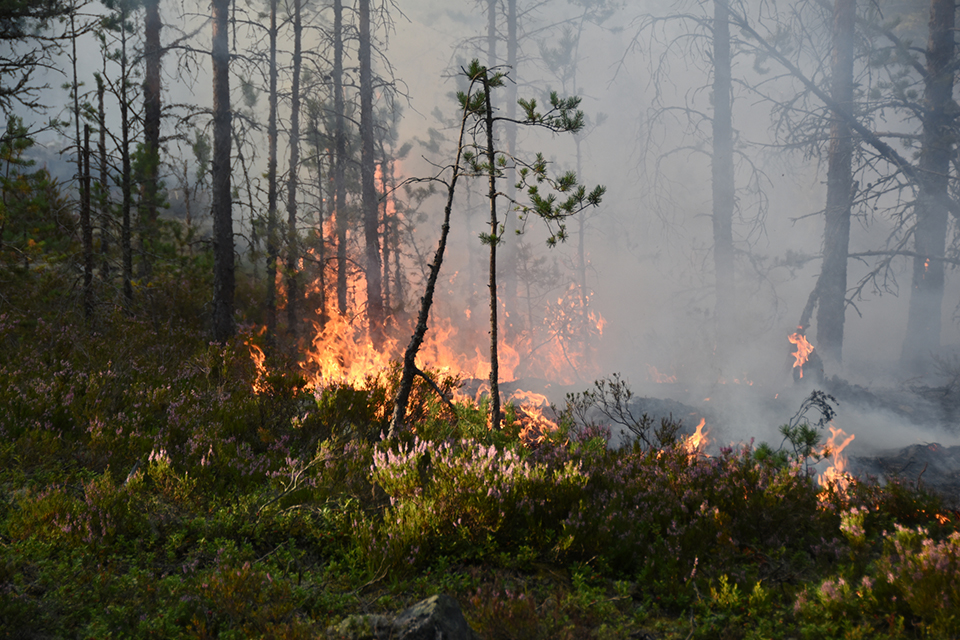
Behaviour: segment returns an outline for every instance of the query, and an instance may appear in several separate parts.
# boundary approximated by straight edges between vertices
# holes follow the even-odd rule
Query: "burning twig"
[[[842,429],[829,425],[831,435],[821,454],[824,458],[833,457],[834,463],[818,477],[818,484],[824,488],[832,486],[840,493],[845,492],[851,481],[851,477],[846,470],[847,458],[841,453],[855,438],[855,434],[847,435]],[[840,438],[844,438],[840,444],[836,444]]]
[[[808,360],[814,349],[813,345],[809,342],[803,334],[798,331],[788,336],[788,341],[797,346],[797,351],[792,354],[795,359],[793,368],[799,368],[799,377],[803,379],[803,366]],[[802,329],[800,326],[798,329]]]

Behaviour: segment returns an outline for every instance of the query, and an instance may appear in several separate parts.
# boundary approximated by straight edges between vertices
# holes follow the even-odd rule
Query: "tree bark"
[[[954,32],[956,0],[932,0],[929,27],[929,40],[926,55],[927,71],[924,96],[925,108],[922,126],[922,142],[919,166],[919,191],[915,205],[916,221],[914,232],[915,250],[918,255],[914,260],[910,302],[906,334],[901,354],[901,364],[911,373],[924,373],[929,367],[931,356],[936,354],[940,345],[942,302],[944,291],[944,261],[948,213],[947,207],[950,160],[954,142],[952,130],[953,119],[950,107],[952,102],[955,44]]]
[[[392,166],[392,162],[388,162],[385,158],[387,152],[383,151],[384,158],[381,162],[381,192],[385,194],[381,206],[382,233],[381,238],[382,248],[381,252],[382,260],[382,294],[384,313],[389,315],[391,306],[390,273],[391,241],[391,229],[392,221],[389,215],[389,204],[386,195],[388,191],[387,180],[388,166]]]
[[[133,300],[132,281],[133,266],[131,222],[132,204],[132,173],[130,153],[130,128],[129,103],[127,99],[128,75],[128,67],[126,37],[127,10],[126,4],[121,3],[121,43],[120,60],[121,72],[120,76],[119,101],[121,116],[121,192],[122,196],[121,213],[121,240],[123,292],[125,301],[129,304]]]
[[[110,213],[109,197],[108,168],[106,145],[106,131],[105,98],[106,83],[103,76],[97,76],[98,121],[99,133],[98,148],[99,162],[98,209],[100,224],[100,253],[101,257],[100,278],[105,282],[110,279],[110,265],[109,260],[112,217]],[[103,64],[106,65],[106,57]]]
[[[84,268],[83,273],[83,300],[84,314],[88,319],[92,317],[94,312],[93,285],[94,264],[93,237],[91,217],[91,187],[90,164],[90,125],[84,125],[83,166],[80,195],[81,199],[81,226]]]
[[[486,152],[488,167],[490,222],[490,245],[488,286],[490,298],[490,358],[491,362],[490,383],[490,411],[491,429],[499,430],[501,422],[499,388],[498,343],[498,308],[497,271],[497,247],[499,240],[499,225],[497,207],[496,168],[493,135],[493,113],[491,99],[491,88],[489,84],[489,70],[483,72],[481,79],[485,98],[485,114]]]
[[[712,162],[712,211],[716,299],[715,313],[717,352],[721,363],[725,362],[723,345],[728,343],[733,334],[734,288],[734,254],[732,224],[735,196],[733,156],[732,99],[732,75],[728,9],[724,0],[714,0],[713,49],[714,67],[713,100],[714,113],[712,129],[713,139]]]
[[[73,93],[76,154],[80,202],[80,220],[82,243],[83,278],[82,297],[82,304],[85,317],[89,320],[93,314],[92,280],[93,274],[93,256],[92,227],[90,215],[89,145],[89,126],[85,124],[83,143],[80,134],[80,119],[81,121],[79,94],[77,46],[77,34],[75,22],[75,13],[71,11],[70,20],[72,53],[71,58],[73,77]]]
[[[847,284],[847,273],[853,181],[852,174],[853,132],[847,121],[836,111],[832,111],[828,166],[823,257],[822,269],[817,287],[819,306],[817,318],[817,348],[825,364],[839,365],[842,361],[842,354]],[[856,0],[835,0],[833,22],[832,80],[831,94],[834,102],[853,113],[853,70]]]
[[[334,16],[333,44],[334,48],[333,82],[334,86],[335,150],[334,174],[337,245],[337,295],[338,311],[342,315],[347,313],[347,259],[346,244],[348,223],[346,208],[346,187],[345,183],[346,151],[343,81],[343,53],[342,0],[333,0]]]
[[[329,182],[328,177],[324,170],[324,150],[320,132],[319,109],[310,109],[310,129],[316,154],[317,176],[317,185],[320,196],[320,202],[317,215],[317,231],[318,243],[317,248],[319,308],[319,324],[321,329],[325,328],[327,317],[326,262],[326,240],[324,232],[325,210],[324,212],[326,182]],[[331,202],[334,198],[328,198]]]
[[[360,86],[361,182],[365,245],[365,267],[366,275],[368,332],[374,347],[379,348],[383,343],[384,320],[381,273],[381,258],[379,244],[379,204],[375,181],[373,96],[373,84],[371,59],[370,0],[359,0],[359,60]]]
[[[269,96],[267,132],[268,137],[267,194],[268,199],[267,218],[266,261],[266,335],[267,343],[274,346],[276,338],[277,309],[276,294],[276,284],[278,249],[277,242],[277,105],[278,100],[277,89],[277,0],[270,0],[269,53]]]
[[[520,80],[518,69],[518,27],[517,0],[507,0],[506,25],[507,30],[506,49],[507,56],[506,63],[512,80],[505,84],[506,102],[505,106],[506,120],[503,129],[507,152],[511,159],[505,170],[504,184],[508,202],[516,201],[516,174],[515,163],[511,160],[517,156],[517,126],[514,121],[517,117],[518,84]],[[524,324],[519,310],[518,291],[519,252],[516,217],[508,208],[504,213],[505,236],[511,240],[504,245],[501,258],[503,278],[501,286],[503,302],[505,310],[504,335],[509,339],[524,329]],[[528,314],[526,326],[532,331],[535,320]]]
[[[144,109],[143,121],[144,131],[144,144],[143,179],[141,205],[144,217],[141,223],[142,268],[145,274],[149,274],[151,270],[151,243],[156,240],[158,212],[161,112],[161,59],[162,51],[160,39],[162,24],[159,12],[159,0],[144,0],[144,56],[145,66],[143,87]]]
[[[295,344],[299,332],[298,327],[299,318],[298,305],[300,296],[298,271],[299,267],[299,253],[297,231],[297,205],[296,200],[299,163],[299,135],[301,48],[302,25],[301,20],[301,0],[294,0],[294,42],[290,137],[290,162],[288,179],[287,206],[287,242],[286,271],[287,293],[287,317],[288,331]]]
[[[214,262],[213,295],[213,333],[215,341],[223,343],[235,334],[234,311],[235,272],[231,190],[231,114],[229,79],[229,47],[228,24],[230,0],[212,0],[212,18],[213,22],[211,55],[213,71],[213,148],[211,170]]]

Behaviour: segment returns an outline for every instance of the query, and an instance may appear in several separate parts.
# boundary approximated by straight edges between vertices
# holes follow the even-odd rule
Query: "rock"
[[[422,601],[403,611],[394,619],[380,615],[353,615],[346,618],[338,626],[327,628],[327,638],[341,640],[478,640],[478,636],[468,625],[456,600],[448,595],[441,594]]]
[[[476,635],[467,623],[456,600],[448,595],[442,594],[424,600],[402,612],[394,622],[394,637],[398,640],[474,640]]]

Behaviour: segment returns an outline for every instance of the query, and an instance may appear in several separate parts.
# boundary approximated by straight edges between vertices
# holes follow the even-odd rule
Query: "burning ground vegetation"
[[[0,319],[5,348],[0,354],[0,633],[5,637],[319,637],[351,613],[392,613],[437,592],[455,596],[480,638],[951,638],[960,633],[960,538],[957,514],[936,495],[909,473],[880,482],[843,473],[845,433],[833,432],[815,407],[795,420],[786,414],[784,444],[725,443],[707,413],[694,418],[683,404],[636,396],[620,376],[599,377],[551,408],[542,385],[504,384],[505,418],[502,429],[490,430],[480,376],[424,359],[412,396],[408,424],[392,440],[384,437],[399,370],[389,362],[352,379],[310,376],[314,364],[266,354],[255,329],[222,345],[208,343],[201,327],[179,317],[141,318],[124,312],[103,320],[94,334],[78,319],[6,313]],[[311,335],[310,354],[327,348]]]

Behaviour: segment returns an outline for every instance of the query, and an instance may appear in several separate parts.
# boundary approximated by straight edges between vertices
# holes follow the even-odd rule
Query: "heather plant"
[[[383,512],[382,521],[369,528],[366,551],[375,562],[386,562],[388,566],[416,565],[424,552],[482,557],[507,544],[530,544],[542,549],[553,540],[557,526],[572,506],[587,480],[578,461],[560,456],[553,460],[525,460],[511,450],[498,451],[495,446],[470,441],[433,443],[415,437],[412,444],[394,451],[385,443],[374,452],[370,478],[389,496],[390,505]]]
[[[908,606],[910,611],[932,635],[955,635],[960,631],[960,532],[953,532],[944,540],[937,540],[930,537],[928,530],[922,527],[911,528],[897,526],[895,531],[885,537],[883,553],[877,564],[877,593],[894,601],[900,599]]]

